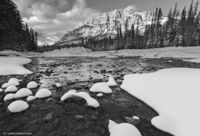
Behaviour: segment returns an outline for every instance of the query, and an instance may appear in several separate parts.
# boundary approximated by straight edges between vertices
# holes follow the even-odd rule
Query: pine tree
[[[22,17],[21,19],[20,13],[17,8],[16,4],[14,3],[10,0],[1,0],[0,3],[0,10],[1,8],[0,15],[0,50],[7,49],[9,49],[21,51],[28,50],[29,43],[30,38],[27,30],[27,26],[23,24]]]

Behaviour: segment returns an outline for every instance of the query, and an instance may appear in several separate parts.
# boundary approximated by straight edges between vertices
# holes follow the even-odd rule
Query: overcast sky
[[[53,42],[59,40],[67,31],[71,30],[83,22],[92,17],[102,13],[103,12],[110,11],[117,8],[124,8],[130,5],[135,5],[138,11],[148,10],[149,11],[154,11],[156,7],[161,7],[166,15],[171,7],[174,7],[176,1],[181,9],[186,5],[190,6],[188,5],[192,2],[189,0],[12,0],[17,4],[22,16],[24,21],[26,22],[39,33],[39,40],[44,43],[46,41],[51,41]]]

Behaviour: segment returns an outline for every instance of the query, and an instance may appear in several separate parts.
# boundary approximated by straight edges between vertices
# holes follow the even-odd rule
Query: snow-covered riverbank
[[[110,51],[94,52],[88,49],[86,49],[82,47],[77,47],[75,48],[67,48],[59,49],[42,53],[26,52],[28,53],[21,53],[14,51],[2,51],[1,50],[0,55],[5,55],[31,57],[77,57],[110,57],[112,58],[121,56],[125,57],[129,56],[140,56],[144,58],[175,58],[184,60],[184,61],[200,63],[200,47],[172,47],[162,48],[150,49],[126,50]]]

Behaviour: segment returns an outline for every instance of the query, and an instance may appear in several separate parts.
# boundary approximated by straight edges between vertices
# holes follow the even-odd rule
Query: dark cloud
[[[86,0],[15,0],[13,1],[17,4],[20,11],[22,15],[24,21],[26,22],[37,31],[38,30],[40,43],[52,43],[58,40],[69,30],[71,30],[78,25],[83,22],[90,18],[100,13],[97,10],[90,8],[87,5]]]

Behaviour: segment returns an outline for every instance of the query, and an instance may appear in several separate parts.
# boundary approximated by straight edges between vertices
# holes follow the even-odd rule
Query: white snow
[[[8,87],[10,85],[8,83],[4,83],[4,85],[3,83],[1,87],[4,89]]]
[[[184,68],[173,68],[169,69],[164,69],[153,73],[139,74],[125,75],[123,83],[121,88],[140,99],[155,109],[160,115],[152,119],[152,124],[158,128],[164,131],[169,132],[177,136],[195,136],[200,135],[199,123],[200,121],[200,110],[199,106],[200,100],[200,87],[199,83],[200,79],[200,69]]]
[[[17,90],[18,90],[16,86],[10,86],[6,88],[5,91],[6,93],[13,92],[17,92]]]
[[[0,57],[0,75],[21,75],[32,74],[32,72],[24,68],[23,65],[31,62],[31,60],[26,58],[14,57]]]
[[[55,83],[55,85],[58,89],[59,88],[63,86],[59,83]]]
[[[16,78],[10,78],[8,82],[9,86],[10,85],[18,86],[20,81],[21,80],[19,80]]]
[[[139,120],[141,119],[137,116],[136,116],[131,117],[135,120]]]
[[[29,106],[25,101],[19,100],[17,101],[15,101],[8,105],[8,110],[13,113],[16,113],[21,112],[29,108]]]
[[[164,48],[148,49],[130,50],[120,50],[114,54],[118,55],[116,56],[140,56],[144,58],[174,58],[181,59],[185,61],[200,63],[200,47],[168,47]]]
[[[28,97],[28,96],[32,95],[32,91],[27,88],[20,88],[22,89],[18,90],[15,97],[18,98]]]
[[[15,99],[15,94],[11,93],[9,94],[8,94],[4,97],[4,101],[6,101],[10,100]]]
[[[97,96],[98,97],[102,97],[104,95],[102,93],[98,93]]]
[[[115,80],[112,76],[110,76],[107,83],[109,86],[117,86],[117,84]]]
[[[113,92],[112,89],[110,89],[107,83],[108,82],[99,82],[101,83],[96,83],[90,88],[90,92],[94,92],[107,93],[112,93]]]
[[[35,100],[37,98],[34,96],[28,96],[26,100],[28,102]]]
[[[43,56],[50,57],[61,57],[66,56],[64,57],[71,56],[78,56],[86,54],[92,52],[91,50],[81,47],[77,47],[75,48],[68,48],[60,49],[52,51],[46,52],[43,53]]]
[[[40,99],[49,97],[53,94],[52,93],[49,89],[45,88],[40,89],[38,92],[37,92],[35,96],[36,98],[40,98]]]
[[[28,90],[29,89],[33,89],[38,87],[38,84],[34,81],[30,81],[27,85]]]
[[[18,86],[19,84],[19,80],[15,78],[10,78],[8,82],[3,84],[2,83],[2,88],[8,88],[10,86]]]
[[[118,124],[113,121],[110,120],[109,122],[109,126],[108,127],[110,132],[110,136],[142,136],[138,129],[136,127],[131,124],[127,123],[122,123]]]
[[[60,100],[63,101],[64,101],[72,97],[78,97],[82,98],[86,101],[88,105],[93,107],[98,108],[100,105],[98,101],[90,96],[88,93],[84,92],[78,92],[75,90],[71,90],[69,91],[62,96]]]

